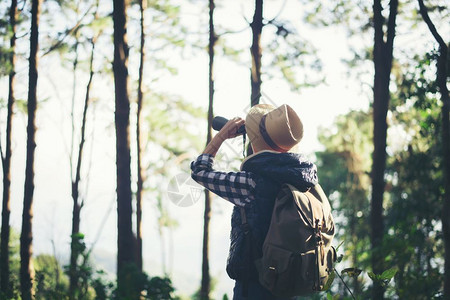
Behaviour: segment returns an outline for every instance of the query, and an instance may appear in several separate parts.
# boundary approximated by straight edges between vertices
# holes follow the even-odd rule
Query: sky
[[[53,253],[64,264],[67,260],[69,248],[72,205],[70,194],[70,170],[68,160],[68,149],[70,145],[70,104],[72,84],[70,72],[62,68],[62,62],[52,55],[41,58],[38,94],[40,99],[47,99],[40,104],[37,116],[37,140],[35,174],[33,245],[34,253]],[[298,1],[287,0],[279,17],[292,20],[292,25],[308,39],[313,41],[323,64],[323,72],[326,76],[326,84],[293,92],[282,79],[264,79],[262,90],[263,96],[261,102],[269,102],[275,105],[288,104],[296,110],[303,122],[306,132],[298,150],[313,159],[314,151],[321,149],[317,136],[319,127],[330,127],[335,117],[352,109],[368,109],[368,99],[360,93],[361,88],[345,75],[346,69],[341,59],[349,56],[347,35],[337,28],[315,29],[301,22],[301,7]],[[83,208],[81,229],[86,235],[86,241],[91,247],[95,242],[94,261],[107,271],[114,272],[116,244],[115,168],[114,107],[112,82],[108,76],[102,75],[94,78],[93,98],[98,99],[94,109],[89,115],[88,134],[96,142],[87,144],[90,170],[81,188],[86,197],[86,204]],[[193,294],[200,284],[203,214],[203,204],[201,200],[188,207],[181,207],[174,204],[166,192],[170,181],[177,174],[187,174],[187,162],[172,170],[172,175],[161,186],[164,204],[179,225],[171,233],[166,232],[164,246],[168,269],[172,273],[174,285],[181,294],[188,295]],[[236,116],[245,117],[250,97],[249,66],[244,63],[236,63],[218,56],[215,66],[215,114],[230,118]],[[208,101],[208,59],[206,51],[194,56],[170,58],[179,68],[176,76],[166,76],[158,81],[159,89],[166,90],[182,95],[184,99],[206,110]],[[220,298],[225,293],[231,296],[233,281],[226,276],[225,268],[229,242],[230,220],[232,205],[217,197],[213,201],[211,225],[210,256],[211,274],[217,281],[214,297]],[[11,226],[20,232],[25,162],[26,118],[21,114],[17,114],[14,120],[13,173],[11,211]],[[145,270],[152,276],[162,275],[161,246],[155,221],[156,215],[153,199],[147,197],[144,201],[143,237]],[[249,1],[225,1],[216,11],[216,23],[231,30],[241,29],[246,26],[245,18],[251,19],[253,7]],[[208,17],[199,9],[198,2],[194,4],[184,4],[186,22],[193,24]],[[231,44],[244,49],[250,46],[250,29],[229,38]],[[284,1],[266,1],[265,18],[271,18],[278,13]],[[18,89],[21,96],[25,95],[27,79],[26,72],[18,74]],[[239,162],[219,164],[221,168],[238,169]],[[6,83],[4,79],[0,83],[1,97],[5,97]],[[230,142],[228,146],[240,153],[239,143]],[[83,98],[83,89],[79,88],[76,98]],[[130,62],[130,73],[138,72]],[[83,87],[85,78],[80,77],[80,86]],[[219,156],[230,150],[221,149]],[[204,129],[199,128],[200,134],[206,135]],[[248,51],[242,55],[248,60]],[[192,150],[192,160],[197,154]]]

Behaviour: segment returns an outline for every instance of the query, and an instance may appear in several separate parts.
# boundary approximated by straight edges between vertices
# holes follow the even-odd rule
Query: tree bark
[[[381,249],[384,232],[383,215],[383,198],[385,185],[384,176],[386,164],[386,159],[387,115],[390,98],[389,86],[393,55],[393,44],[395,33],[396,20],[398,5],[398,0],[391,0],[389,5],[390,9],[387,27],[387,37],[385,42],[384,37],[385,34],[383,29],[384,21],[382,14],[383,9],[380,0],[374,0],[373,11],[374,9],[374,27],[375,31],[374,42],[374,65],[375,69],[374,84],[373,118],[374,124],[374,132],[373,141],[374,145],[372,171],[371,216],[371,224],[372,232],[371,236],[372,252],[372,268],[374,273],[379,274],[384,271],[384,257]],[[372,299],[383,299],[384,289],[378,282],[374,282],[372,292]]]
[[[202,259],[202,274],[200,294],[200,298],[203,300],[209,300],[210,298],[211,282],[209,270],[209,231],[211,215],[211,193],[207,190],[205,190],[205,199],[204,222],[203,240]],[[208,113],[207,136],[207,144],[211,141],[212,137],[213,104],[214,96],[214,56],[215,52],[214,49],[217,39],[214,26],[214,13],[215,5],[214,0],[209,0],[209,45],[208,49],[209,57],[209,98]]]
[[[252,24],[251,22],[252,36],[252,43],[250,51],[252,60],[251,73],[251,107],[259,103],[261,94],[261,86],[262,82],[261,77],[261,56],[262,58],[261,42],[260,44],[263,25],[263,0],[255,0],[255,9]]]
[[[76,291],[78,287],[78,282],[79,278],[76,273],[77,264],[78,258],[80,254],[76,245],[79,240],[78,235],[80,232],[80,217],[81,209],[83,206],[83,202],[79,194],[79,185],[81,177],[81,169],[85,139],[87,112],[89,105],[91,86],[94,74],[93,68],[93,64],[96,41],[94,37],[91,42],[91,54],[89,66],[90,72],[89,79],[86,88],[81,129],[81,138],[78,151],[75,179],[72,182],[73,215],[72,218],[71,247],[71,251],[69,273],[69,295],[71,299],[76,299]]]
[[[448,48],[440,51],[439,64],[441,67],[437,69],[441,69],[444,76],[440,76],[439,83],[443,103],[442,112],[442,123],[443,157],[444,179],[444,200],[442,212],[442,218],[443,236],[445,248],[445,252],[444,257],[445,257],[444,292],[444,299],[450,299],[450,220],[448,214],[450,210],[450,122],[449,118],[450,102],[449,92],[446,86],[446,78],[448,78],[448,71],[446,71],[446,63],[448,55]]]
[[[12,0],[9,14],[11,31],[10,48],[11,53],[9,60],[10,65],[8,102],[7,105],[6,136],[6,143],[5,156],[2,152],[3,180],[2,216],[1,238],[0,261],[0,289],[3,294],[9,297],[11,296],[10,281],[9,255],[10,219],[10,196],[11,174],[11,161],[12,151],[11,147],[12,135],[12,126],[13,110],[15,99],[14,95],[15,75],[15,64],[16,58],[15,54],[16,32],[17,0]]]
[[[255,0],[255,9],[253,18],[252,22],[250,26],[252,30],[252,44],[250,49],[252,62],[251,69],[251,93],[250,106],[252,107],[255,105],[259,104],[261,95],[261,86],[262,82],[261,77],[261,60],[262,56],[261,41],[261,37],[263,25],[263,0]],[[250,142],[247,148],[247,156],[253,154],[253,149]]]
[[[126,12],[127,0],[116,0],[114,4],[113,18],[114,24],[114,60],[113,65],[115,85],[115,107],[116,148],[117,194],[118,234],[117,275],[117,280],[119,297],[126,297],[123,292],[131,287],[129,274],[125,274],[125,268],[135,264],[135,241],[132,229],[132,206],[130,152],[129,123],[130,103],[128,95],[128,62],[129,50],[126,38]]]
[[[442,140],[443,164],[442,163],[444,178],[444,194],[442,214],[442,225],[444,245],[445,252],[444,256],[445,260],[444,269],[444,299],[450,299],[450,220],[447,213],[450,211],[450,125],[449,116],[450,100],[449,91],[447,87],[447,80],[449,76],[447,67],[448,57],[448,47],[432,22],[428,14],[428,10],[422,0],[418,0],[421,15],[433,36],[439,45],[439,55],[437,61],[437,72],[436,81],[441,95],[441,99],[443,103],[441,113],[442,129],[441,136]]]
[[[136,218],[137,256],[137,267],[142,273],[143,267],[142,240],[142,232],[141,228],[142,218],[142,204],[143,190],[144,174],[142,164],[141,126],[141,117],[143,101],[143,84],[145,51],[145,39],[144,18],[144,14],[146,6],[146,1],[142,0],[139,0],[140,12],[140,29],[141,33],[140,42],[140,60],[138,84],[137,111],[136,137],[137,147],[137,176],[138,174],[137,182],[136,205]]]
[[[20,275],[21,293],[22,299],[27,300],[34,298],[33,283],[34,276],[31,258],[32,256],[32,220],[33,214],[32,209],[34,189],[34,160],[36,144],[35,141],[35,134],[36,132],[35,121],[37,105],[38,57],[38,53],[39,19],[41,0],[33,0],[32,3],[31,16],[32,14],[31,23],[30,48],[29,65],[29,74],[28,101],[27,105],[28,113],[27,136],[27,146],[24,193],[24,197],[22,223],[22,227],[20,241],[20,255],[21,259],[20,268]]]

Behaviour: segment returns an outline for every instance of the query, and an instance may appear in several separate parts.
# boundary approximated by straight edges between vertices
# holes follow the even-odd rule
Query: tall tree
[[[10,196],[11,174],[11,156],[12,126],[13,109],[15,100],[14,90],[15,80],[15,64],[16,58],[15,54],[16,34],[17,0],[12,0],[9,13],[9,24],[11,32],[10,44],[9,71],[8,101],[7,105],[6,136],[6,145],[5,154],[1,153],[3,172],[3,187],[2,210],[1,243],[0,256],[0,289],[3,294],[10,297],[10,275],[9,260],[10,216]]]
[[[202,274],[200,296],[201,300],[208,300],[211,288],[211,282],[209,270],[209,235],[211,212],[211,193],[205,189],[205,199],[203,237],[202,262]],[[211,141],[212,137],[213,102],[214,98],[214,56],[215,52],[214,49],[217,39],[214,26],[214,13],[215,5],[214,0],[209,0],[209,43],[208,47],[209,61],[209,75],[208,79],[209,85],[209,95],[207,131],[207,144]]]
[[[132,279],[126,273],[126,269],[131,265],[135,263],[135,240],[132,229],[132,206],[130,152],[129,122],[130,104],[128,93],[128,62],[129,50],[126,36],[127,22],[126,9],[128,4],[126,0],[118,0],[114,2],[113,10],[114,32],[114,59],[113,66],[115,86],[115,117],[116,139],[117,202],[118,224],[117,275],[117,282],[119,297],[126,297],[126,290],[132,286],[130,280]]]
[[[374,273],[378,274],[382,272],[384,267],[384,257],[381,249],[384,231],[383,220],[383,198],[385,186],[384,176],[386,165],[387,112],[389,107],[390,93],[389,87],[393,56],[393,44],[395,35],[396,21],[398,6],[398,0],[391,0],[389,3],[389,16],[386,24],[385,20],[382,13],[383,8],[380,0],[374,0],[373,9],[374,41],[373,58],[375,70],[373,93],[373,113],[374,129],[373,140],[374,146],[371,176],[372,180],[371,203],[371,223],[372,267]],[[373,299],[383,299],[384,288],[378,282],[374,282],[372,293]],[[387,32],[385,33],[384,27],[387,27]]]
[[[263,25],[263,0],[255,0],[255,8],[252,23],[250,24],[252,31],[252,44],[250,49],[252,62],[251,69],[251,106],[258,104],[260,99],[261,93],[261,86],[262,82],[261,77],[261,59],[262,55],[261,44],[261,37]]]
[[[261,62],[262,54],[261,41],[261,37],[263,26],[263,0],[255,0],[255,8],[254,12],[253,19],[250,25],[252,32],[252,43],[250,48],[251,58],[250,80],[251,84],[251,90],[250,103],[251,107],[255,105],[259,104],[261,95],[261,86],[262,82],[261,77]],[[253,149],[249,143],[247,150],[247,156],[253,154]]]
[[[84,199],[80,196],[79,189],[81,174],[81,168],[83,160],[84,148],[86,137],[86,133],[87,113],[90,101],[90,95],[91,87],[94,75],[94,70],[93,66],[96,40],[97,38],[95,35],[91,40],[91,52],[89,66],[89,77],[86,89],[83,107],[83,111],[81,127],[81,139],[78,148],[77,161],[75,174],[75,178],[72,179],[72,190],[73,210],[72,215],[71,250],[69,270],[69,294],[71,299],[77,299],[77,288],[79,279],[77,275],[77,263],[79,255],[81,254],[79,250],[80,226],[81,219],[80,218],[81,210],[84,204]]]
[[[441,128],[443,161],[442,165],[444,177],[444,197],[442,213],[442,227],[445,250],[444,281],[444,299],[450,298],[450,220],[447,213],[450,211],[450,125],[449,118],[450,100],[449,91],[447,85],[447,80],[449,76],[448,69],[448,47],[436,28],[429,16],[427,7],[424,4],[423,0],[418,0],[421,14],[431,33],[439,45],[439,55],[437,59],[437,73],[436,80],[441,96],[442,103],[441,116],[442,130]]]
[[[31,26],[30,45],[29,68],[28,103],[27,104],[28,117],[27,132],[27,147],[25,177],[22,223],[22,227],[20,241],[20,255],[21,259],[20,274],[21,294],[23,300],[34,299],[33,285],[32,259],[32,218],[33,216],[32,209],[34,189],[34,160],[36,143],[35,138],[36,129],[35,125],[35,121],[37,106],[38,54],[39,45],[38,41],[39,33],[39,19],[41,0],[33,0],[31,11]]]
[[[143,79],[144,73],[145,51],[145,39],[144,16],[146,5],[146,0],[139,0],[140,20],[140,59],[138,83],[137,102],[136,138],[137,148],[137,181],[136,204],[136,223],[137,251],[137,265],[139,270],[143,271],[142,239],[141,225],[142,221],[142,200],[143,194],[144,172],[142,164],[141,125],[143,97]]]

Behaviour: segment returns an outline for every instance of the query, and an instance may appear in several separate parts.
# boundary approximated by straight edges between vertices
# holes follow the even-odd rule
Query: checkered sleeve
[[[244,206],[254,199],[254,191],[256,183],[252,177],[252,173],[243,171],[239,172],[221,172],[213,169],[214,157],[208,154],[201,154],[196,160],[191,163],[191,177],[198,183],[219,196],[238,206]]]

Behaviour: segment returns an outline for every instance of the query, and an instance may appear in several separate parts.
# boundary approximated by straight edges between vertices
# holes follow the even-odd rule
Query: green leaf
[[[329,276],[327,281],[323,289],[324,291],[329,290],[334,280],[336,275],[335,276],[335,272],[332,272]],[[328,298],[328,293],[327,296]]]
[[[357,268],[353,268],[355,267],[351,268],[346,268],[341,271],[341,275],[347,274],[349,277],[357,277],[361,274],[362,270]]]
[[[390,281],[395,275],[398,271],[398,269],[399,268],[395,267],[384,271],[380,276],[380,279],[383,280],[388,280]]]
[[[372,281],[376,281],[379,280],[377,276],[377,275],[372,272],[368,272],[368,275],[371,280],[372,278]]]
[[[333,296],[329,293],[327,293],[327,300],[333,300]]]

